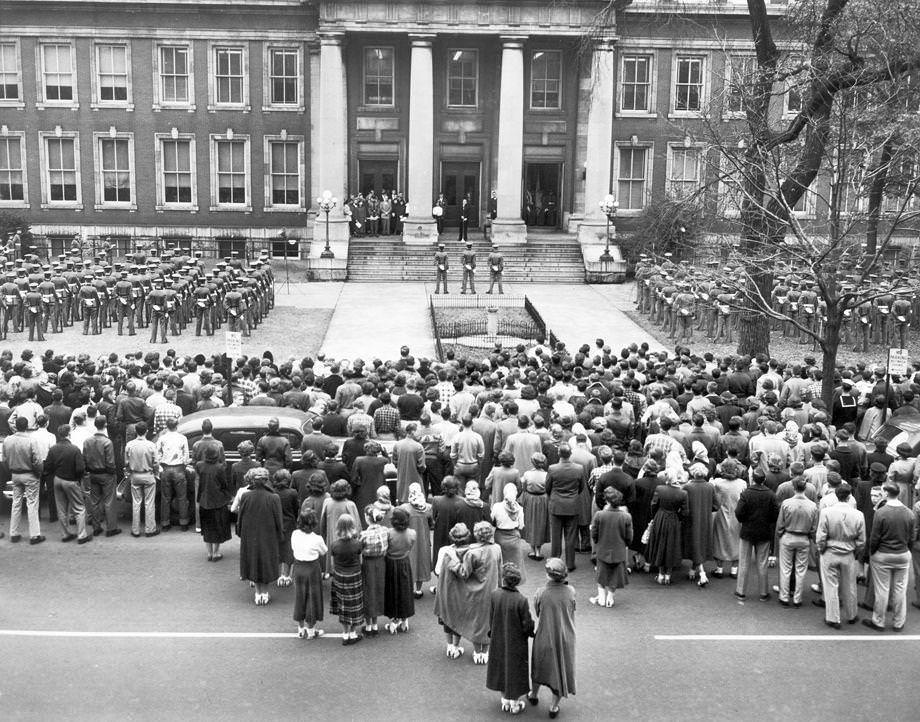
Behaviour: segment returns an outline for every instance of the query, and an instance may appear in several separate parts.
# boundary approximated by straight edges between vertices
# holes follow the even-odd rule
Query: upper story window
[[[174,133],[173,135],[157,135],[156,163],[157,167],[157,210],[176,209],[197,210],[195,149],[194,135]]]
[[[23,143],[24,139],[22,135],[12,135],[0,137],[0,206],[7,205],[21,205],[25,203],[26,197]]]
[[[531,63],[531,76],[530,101],[532,109],[561,109],[562,63],[561,51],[550,50],[548,51],[535,51],[532,56]]]
[[[248,136],[237,136],[228,131],[226,135],[211,135],[211,210],[251,210],[249,142]]]
[[[212,48],[211,100],[213,105],[218,106],[242,107],[248,104],[247,69],[247,54],[245,46],[223,46],[217,45]]]
[[[74,132],[67,133],[40,133],[41,141],[42,197],[45,206],[79,208],[82,204],[81,194],[79,136]]]
[[[756,56],[751,55],[733,55],[728,58],[727,66],[728,74],[725,95],[725,112],[731,114],[742,114],[745,109],[744,97],[746,93],[750,93],[750,88],[755,79],[757,68]]]
[[[302,140],[289,138],[285,140],[278,138],[265,141],[269,150],[268,155],[270,163],[269,168],[269,189],[267,206],[275,208],[282,207],[302,208],[302,197],[301,190],[303,178],[302,149]]]
[[[155,85],[155,106],[194,108],[193,74],[192,49],[190,45],[179,44],[159,45],[156,56],[158,64],[158,81]]]
[[[801,112],[803,105],[803,83],[806,81],[804,72],[789,78],[786,83],[786,91],[784,95],[784,103],[783,112],[785,116],[794,116]],[[790,68],[794,68],[802,63],[802,56],[790,56],[788,63]]]
[[[654,112],[653,93],[653,56],[649,54],[627,54],[622,56],[621,66],[620,99],[620,112],[625,113],[647,114]]]
[[[705,74],[706,57],[697,55],[677,55],[675,63],[673,102],[672,110],[676,113],[693,114],[700,113],[704,106],[706,94],[705,79]]]
[[[668,149],[669,153],[667,171],[667,193],[670,198],[678,200],[684,200],[693,198],[701,188],[701,148],[692,146],[670,145]]]
[[[297,106],[300,102],[300,54],[297,48],[270,48],[268,60],[269,68],[270,104],[282,106]]]
[[[21,104],[22,98],[20,61],[19,60],[18,44],[14,41],[0,42],[0,104]]]
[[[394,106],[394,49],[390,47],[373,47],[364,49],[364,104],[370,106]]]
[[[626,212],[639,211],[645,207],[651,182],[651,174],[650,159],[653,151],[650,146],[616,145],[615,150],[616,174],[617,182],[617,199],[619,203],[619,209]]]
[[[45,43],[40,46],[41,78],[42,99],[44,103],[74,105],[77,101],[76,75],[74,71],[75,61],[73,44],[67,43]]]
[[[115,136],[96,134],[96,207],[136,208],[136,196],[134,189],[133,137],[131,134],[115,134]]]
[[[478,51],[458,49],[449,51],[448,74],[448,105],[458,107],[478,107]]]
[[[127,44],[100,44],[95,46],[95,102],[104,105],[117,105],[121,106],[130,103],[131,98],[130,57],[129,49]]]

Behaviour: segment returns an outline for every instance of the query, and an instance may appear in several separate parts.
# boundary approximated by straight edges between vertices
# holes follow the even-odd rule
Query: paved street
[[[49,541],[37,547],[0,541],[0,650],[0,701],[5,719],[37,720],[63,716],[73,719],[250,719],[254,717],[341,719],[499,719],[498,695],[484,689],[485,669],[472,664],[470,644],[461,660],[448,661],[429,595],[418,603],[409,634],[368,639],[346,650],[335,637],[311,642],[297,639],[290,616],[293,589],[273,589],[269,607],[254,607],[248,586],[238,580],[238,540],[226,544],[222,562],[207,564],[204,545],[193,533],[170,532],[154,539],[102,538],[82,547],[60,544],[58,529],[48,528]],[[822,720],[877,718],[881,689],[908,690],[915,680],[918,616],[912,608],[905,635],[875,634],[859,626],[834,632],[823,625],[820,611],[807,603],[801,610],[784,609],[775,603],[736,602],[731,593],[733,582],[716,580],[703,592],[685,580],[667,589],[640,575],[618,594],[616,608],[604,611],[588,604],[593,582],[586,556],[570,579],[577,592],[577,696],[564,703],[560,719],[677,719],[681,720],[807,718]],[[917,719],[912,694],[884,696],[885,719]],[[530,598],[542,572],[536,562],[527,561],[525,593]],[[738,635],[713,641],[659,638],[687,634]],[[526,711],[527,718],[545,718],[549,698],[544,690],[539,707]],[[325,630],[337,633],[338,623],[327,615]],[[804,635],[759,640],[751,635]],[[7,528],[5,503],[1,527]]]

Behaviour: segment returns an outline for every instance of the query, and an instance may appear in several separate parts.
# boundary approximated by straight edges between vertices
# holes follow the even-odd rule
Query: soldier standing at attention
[[[0,302],[2,302],[2,323],[0,323],[0,338],[6,339],[8,334],[8,328],[10,320],[13,319],[13,330],[17,331],[17,320],[20,303],[19,289],[15,282],[15,273],[9,272],[5,275],[6,281],[0,287]]]
[[[120,274],[120,279],[116,281],[114,289],[118,332],[119,336],[123,335],[123,327],[125,318],[128,318],[128,334],[131,336],[136,335],[135,326],[135,314],[134,285],[129,279],[129,275],[127,270],[122,270]]]
[[[490,286],[487,294],[493,294],[493,289],[496,283],[498,284],[498,293],[503,295],[503,285],[502,285],[504,265],[504,259],[496,244],[493,241],[491,252],[488,258],[489,269],[490,273]]]
[[[164,279],[165,286],[163,292],[165,318],[164,323],[163,344],[166,342],[166,321],[169,325],[169,330],[172,336],[180,336],[177,325],[177,321],[179,310],[179,301],[178,294],[174,287],[174,280],[171,276]]]
[[[161,335],[162,343],[166,343],[166,327],[165,298],[162,283],[162,279],[158,276],[154,276],[153,281],[153,288],[147,295],[148,312],[147,314],[152,330],[150,343],[156,343],[158,331],[162,329]]]
[[[50,322],[52,333],[58,333],[58,300],[55,285],[52,280],[52,272],[49,266],[45,268],[43,281],[38,284],[38,291],[41,295],[43,316],[43,321],[42,332],[47,333]]]
[[[29,330],[29,341],[34,341],[37,328],[37,341],[44,341],[43,326],[42,301],[42,296],[38,289],[38,284],[32,282],[24,297],[26,323]]]
[[[203,276],[198,276],[196,282],[196,287],[194,291],[196,323],[196,336],[201,336],[202,324],[208,337],[213,335],[212,318],[212,299],[211,290],[208,286]]]
[[[100,301],[96,287],[93,284],[93,277],[91,273],[86,273],[83,277],[83,284],[80,286],[78,295],[80,308],[83,321],[83,335],[89,335],[91,328],[93,336],[100,333],[98,318]]]
[[[56,264],[54,267],[51,280],[55,290],[56,302],[57,307],[56,314],[55,332],[62,332],[65,325],[70,325],[69,319],[70,307],[71,302],[69,285],[63,273],[61,266]]]
[[[438,249],[435,254],[436,276],[436,288],[435,293],[439,295],[441,285],[443,282],[444,293],[448,295],[447,282],[447,273],[449,266],[448,256],[443,243],[439,243],[437,247]]]
[[[475,294],[474,277],[474,273],[476,266],[476,261],[475,252],[472,248],[472,243],[467,241],[466,244],[466,249],[462,254],[463,273],[461,295],[466,293],[467,283],[469,283],[470,293]]]

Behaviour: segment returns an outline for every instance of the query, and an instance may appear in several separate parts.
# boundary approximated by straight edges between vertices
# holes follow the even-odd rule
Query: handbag
[[[653,526],[654,520],[651,520],[642,535],[640,540],[642,544],[648,544]]]
[[[117,499],[121,500],[125,498],[125,495],[128,489],[129,483],[128,473],[123,471],[122,478],[118,482],[116,486],[115,494]]]

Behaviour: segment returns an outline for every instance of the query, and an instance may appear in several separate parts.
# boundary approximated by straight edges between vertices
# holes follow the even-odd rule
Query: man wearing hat
[[[78,294],[80,310],[83,321],[83,335],[89,335],[91,329],[93,336],[100,333],[98,318],[100,302],[97,290],[92,282],[93,280],[92,274],[87,273],[83,275],[82,284],[79,288]]]
[[[43,324],[42,332],[47,333],[49,324],[53,333],[58,333],[58,302],[55,285],[52,281],[52,272],[50,266],[45,266],[43,272],[43,278],[38,284],[37,289],[41,297]]]
[[[14,282],[15,274],[9,271],[5,277],[5,281],[0,287],[0,339],[6,339],[8,334],[10,320],[13,319],[13,330],[18,331],[18,324],[19,308],[21,304],[18,287]]]
[[[445,244],[438,243],[434,258],[436,269],[436,288],[435,293],[439,295],[441,286],[443,284],[445,294],[449,293],[447,286],[447,273],[449,266],[448,255],[445,249]]]
[[[148,309],[147,314],[152,331],[150,343],[156,343],[158,332],[160,332],[162,343],[166,343],[166,325],[165,298],[162,279],[158,276],[154,276],[152,280],[153,286],[152,290],[147,294],[146,301]]]
[[[504,260],[503,256],[499,250],[497,245],[493,240],[491,251],[488,260],[490,275],[490,286],[487,293],[492,294],[496,281],[498,285],[498,293],[503,295],[503,288],[502,284],[504,267]]]
[[[466,294],[467,285],[469,282],[470,293],[475,294],[474,277],[474,273],[476,266],[476,255],[471,242],[467,241],[465,249],[462,254],[461,259],[463,270],[461,294]]]
[[[24,304],[26,321],[29,331],[29,341],[39,340],[40,342],[45,340],[43,330],[44,327],[42,295],[39,291],[37,284],[31,283],[27,292],[24,298]],[[36,330],[38,338],[35,338]]]
[[[129,279],[129,272],[126,270],[122,270],[119,277],[114,286],[114,300],[118,331],[119,336],[123,335],[124,321],[126,317],[128,321],[128,334],[131,336],[136,335],[135,326],[135,313],[134,286]]]
[[[920,461],[914,456],[911,444],[901,441],[896,447],[897,458],[889,465],[887,472],[887,481],[897,484],[899,491],[899,500],[908,508],[912,507],[914,499],[914,488],[920,478]]]
[[[832,406],[832,422],[835,427],[842,428],[844,424],[851,422],[856,424],[858,413],[858,396],[854,391],[854,383],[852,379],[845,378],[841,380],[841,388],[835,391]]]
[[[54,264],[52,271],[51,282],[54,288],[54,292],[56,297],[56,329],[62,332],[65,325],[71,325],[68,317],[71,301],[69,285],[64,275],[63,268],[60,264]]]

